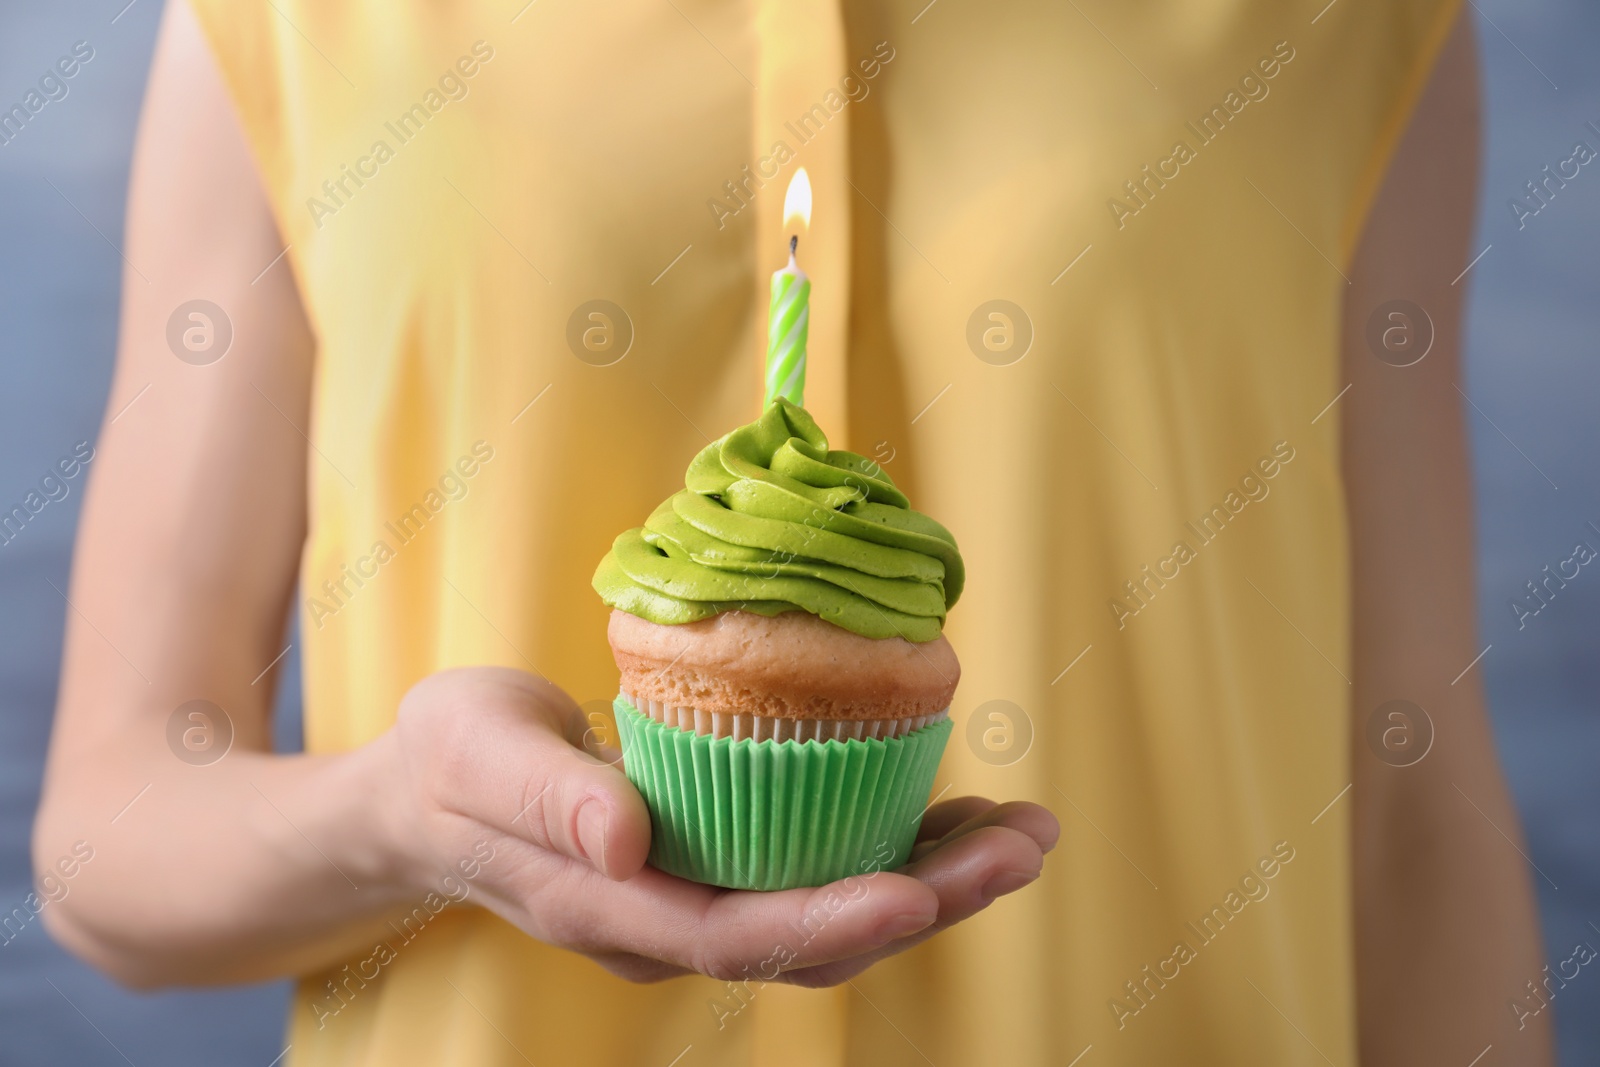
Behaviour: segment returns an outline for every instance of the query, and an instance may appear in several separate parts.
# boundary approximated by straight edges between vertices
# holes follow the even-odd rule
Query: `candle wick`
[[[791,258],[796,254],[798,239],[798,234],[790,236],[789,247]]]

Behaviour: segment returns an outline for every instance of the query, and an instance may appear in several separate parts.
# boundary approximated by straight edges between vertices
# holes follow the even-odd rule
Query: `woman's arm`
[[[1478,83],[1470,19],[1462,18],[1447,43],[1375,203],[1352,267],[1344,320],[1343,456],[1354,560],[1353,799],[1358,995],[1363,1067],[1465,1066],[1492,1044],[1491,1064],[1549,1064],[1549,1011],[1520,1028],[1507,1002],[1541,977],[1542,957],[1534,901],[1517,818],[1499,767],[1481,688],[1481,666],[1461,673],[1478,655],[1470,477],[1460,391],[1469,389],[1459,362],[1465,280],[1452,283],[1470,259],[1479,139]],[[1394,298],[1410,300],[1427,310],[1436,332],[1431,351],[1417,365],[1399,368],[1378,360],[1366,341],[1368,316]],[[1368,741],[1368,719],[1379,705],[1398,698],[1423,707],[1436,734],[1422,761],[1402,768],[1378,759]]]
[[[67,895],[42,911],[54,936],[85,959],[132,986],[240,981],[309,971],[370,950],[386,917],[440,891],[442,875],[532,936],[584,954],[637,981],[697,971],[732,978],[761,963],[830,888],[762,894],[720,892],[643,867],[650,825],[642,800],[620,771],[578,747],[587,725],[567,695],[520,672],[486,668],[446,672],[422,681],[404,699],[396,727],[371,744],[344,754],[280,756],[269,753],[270,665],[279,654],[305,532],[305,465],[329,462],[307,444],[313,340],[283,249],[257,175],[209,51],[186,3],[167,5],[132,172],[119,361],[77,543],[60,699],[33,848],[41,879],[82,840],[94,858],[76,867]],[[781,978],[807,984],[835,983],[971,914],[1036,877],[1058,829],[1044,808],[963,798],[930,810],[923,837],[943,839],[901,872],[875,874]],[[223,307],[232,324],[233,344],[221,360],[199,367],[175,357],[166,336],[173,310],[198,296]],[[231,752],[206,767],[183,762],[167,744],[173,710],[198,698],[224,707],[236,731]]]
[[[144,983],[179,976],[167,966],[180,959],[229,979],[291,970],[367,940],[346,924],[394,899],[386,858],[362,836],[374,760],[269,755],[272,672],[256,680],[281,651],[306,522],[305,475],[313,342],[286,258],[262,273],[283,249],[244,140],[190,11],[170,4],[155,57],[131,172],[117,368],[94,461],[75,556],[60,697],[35,838],[35,865],[43,873],[81,839],[94,851],[62,902],[42,912],[53,933],[69,947],[130,982]],[[236,732],[231,753],[211,767],[186,764],[167,748],[166,727],[174,708],[200,698],[225,708]],[[231,321],[232,345],[209,366],[184,362],[168,347],[168,321],[177,307],[198,297],[215,302]],[[359,894],[305,840],[317,842],[362,889]]]

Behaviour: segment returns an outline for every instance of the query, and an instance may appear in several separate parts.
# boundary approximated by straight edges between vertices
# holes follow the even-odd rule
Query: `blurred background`
[[[1578,944],[1600,946],[1600,568],[1586,567],[1535,615],[1519,618],[1511,602],[1585,541],[1600,548],[1600,370],[1595,338],[1600,322],[1600,171],[1585,167],[1536,216],[1519,219],[1508,204],[1544,169],[1570,157],[1578,140],[1600,150],[1600,73],[1591,59],[1600,38],[1600,7],[1571,0],[1481,0],[1467,9],[1478,25],[1484,82],[1486,133],[1475,249],[1483,254],[1458,282],[1470,290],[1466,381],[1476,480],[1482,660],[1503,759],[1524,820],[1549,960],[1566,960]],[[61,0],[0,6],[0,108],[10,108],[75,42],[86,42],[94,56],[17,137],[0,141],[0,512],[18,504],[79,441],[93,442],[103,415],[115,346],[125,188],[134,129],[161,5],[158,0]],[[0,1064],[274,1064],[282,1053],[286,985],[143,995],[119,989],[57,948],[36,920],[0,931]],[[0,549],[0,917],[21,906],[32,888],[28,844],[54,701],[72,543],[81,499],[81,476]],[[1586,967],[1553,1002],[1563,1067],[1600,1064],[1600,969]],[[291,651],[279,696],[278,744],[298,747],[298,668]]]

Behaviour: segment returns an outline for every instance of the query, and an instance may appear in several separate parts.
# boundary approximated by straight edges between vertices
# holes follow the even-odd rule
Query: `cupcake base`
[[[608,638],[621,676],[619,690],[643,711],[650,700],[670,708],[692,708],[702,712],[797,720],[901,720],[937,715],[949,708],[960,676],[959,660],[943,636],[920,645],[900,638],[867,638],[803,611],[787,611],[771,617],[744,611],[729,611],[692,623],[660,624],[614,609],[608,624]]]
[[[770,890],[822,885],[844,877],[901,867],[910,855],[951,725],[947,715],[893,738],[781,740],[703,734],[649,718],[621,695],[614,704],[627,775],[645,799],[652,818],[651,864],[669,873],[703,883],[737,889]]]

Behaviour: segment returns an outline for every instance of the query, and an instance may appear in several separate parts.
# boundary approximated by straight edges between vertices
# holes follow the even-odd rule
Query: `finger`
[[[804,986],[833,985],[850,978],[879,961],[902,952],[982,910],[1000,896],[1013,892],[1034,881],[1042,868],[1044,852],[1030,835],[1007,825],[980,826],[948,841],[922,860],[915,861],[896,873],[914,878],[928,886],[939,899],[939,918],[934,924],[853,958],[810,968],[797,969],[782,976],[785,981]]]
[[[941,839],[959,825],[995,807],[996,802],[987,798],[975,796],[962,796],[931,806],[924,816],[917,837],[917,841]]]
[[[718,890],[646,868],[625,883],[596,883],[595,892],[578,896],[584,903],[584,926],[599,943],[579,947],[589,952],[615,950],[632,952],[724,980],[774,979],[785,970],[854,957],[931,925],[938,918],[939,904],[935,891],[916,879],[889,873],[855,876],[825,886],[772,892]]]
[[[574,744],[587,727],[576,704],[559,687],[517,671],[476,669],[433,676],[426,684],[432,692],[408,694],[406,701],[419,700],[423,744],[436,746],[429,788],[440,806],[553,852],[584,862],[607,877],[626,880],[642,867],[650,843],[649,815],[642,798],[620,770],[590,755]]]
[[[898,872],[914,878],[933,889],[940,900],[940,923],[959,921],[979,911],[1000,896],[1013,892],[1037,878],[1043,867],[1044,851],[1030,835],[1011,825],[990,824],[977,827],[948,839],[931,853]]]
[[[631,983],[648,984],[693,974],[689,969],[630,952],[592,952],[585,955],[613,975]]]
[[[1060,831],[1059,823],[1051,812],[1039,805],[1014,801],[1001,804],[994,804],[953,825],[937,839],[919,841],[912,851],[911,858],[913,862],[920,859],[941,843],[948,842],[983,826],[1007,826],[1029,835],[1045,853],[1054,848],[1059,839]],[[979,798],[960,798],[964,800]]]

